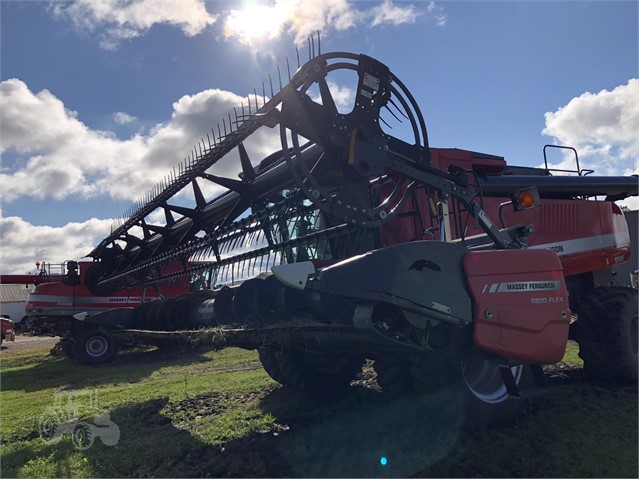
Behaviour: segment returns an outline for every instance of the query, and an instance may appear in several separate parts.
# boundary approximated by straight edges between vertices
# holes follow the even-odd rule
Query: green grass
[[[423,398],[390,398],[358,385],[340,400],[327,401],[276,385],[261,368],[255,352],[231,348],[220,351],[184,351],[138,350],[119,355],[112,364],[92,368],[47,355],[48,347],[1,355],[0,437],[1,477],[262,477],[287,476],[362,477],[406,476],[443,477],[637,477],[637,388],[591,384],[561,367],[549,391],[531,400],[527,416],[501,427],[469,431],[461,427],[463,414],[457,402],[442,391]],[[93,391],[100,409],[108,411],[120,434],[117,444],[110,447],[98,439],[88,450],[76,450],[68,434],[55,444],[44,442],[38,431],[39,418],[54,405],[54,397]],[[576,344],[570,343],[563,361],[580,366]],[[91,423],[96,409],[83,404],[78,410],[79,416]],[[382,455],[388,459],[386,467],[379,464]]]
[[[568,341],[568,343],[564,357],[562,361],[563,363],[571,365],[575,365],[581,367],[583,366],[583,360],[578,356],[579,348],[578,344],[573,341]]]

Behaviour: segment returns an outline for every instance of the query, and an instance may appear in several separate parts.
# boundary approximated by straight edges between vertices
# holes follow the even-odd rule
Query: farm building
[[[4,316],[9,316],[15,323],[19,323],[25,315],[25,308],[29,293],[34,290],[34,285],[14,284],[0,284],[0,314]]]

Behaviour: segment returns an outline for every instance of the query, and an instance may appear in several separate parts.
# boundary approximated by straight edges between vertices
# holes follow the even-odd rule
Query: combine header
[[[430,148],[424,119],[411,93],[387,66],[368,56],[342,53],[314,54],[314,44],[308,59],[278,92],[255,94],[208,137],[180,167],[116,223],[111,234],[90,253],[102,274],[91,278],[96,288],[134,288],[189,275],[209,284],[205,290],[147,304],[135,309],[120,309],[87,318],[86,326],[98,331],[173,330],[193,320],[223,328],[229,343],[258,350],[266,371],[279,383],[318,391],[348,386],[366,358],[374,359],[380,385],[390,391],[446,383],[467,385],[469,401],[498,405],[544,382],[540,365],[561,361],[570,333],[579,341],[586,368],[595,375],[633,381],[637,379],[637,291],[615,287],[595,289],[592,272],[630,259],[628,229],[622,212],[612,201],[637,194],[637,177],[596,177],[578,169],[573,176],[554,176],[549,168],[511,167],[502,157],[463,150]],[[258,131],[279,133],[281,148],[255,163],[244,144]],[[336,83],[352,88],[355,100],[347,108],[337,103],[330,89]],[[241,168],[238,179],[213,174],[212,166],[227,170],[234,157]],[[175,195],[190,190],[195,203],[188,208]],[[148,218],[159,210],[166,220],[156,225]],[[208,200],[204,191],[225,190]]]

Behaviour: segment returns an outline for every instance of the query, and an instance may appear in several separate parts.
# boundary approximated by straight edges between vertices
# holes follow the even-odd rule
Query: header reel
[[[160,185],[145,200],[134,205],[132,213],[89,254],[101,262],[103,274],[97,280],[99,286],[153,284],[164,278],[210,268],[218,272],[230,269],[230,277],[236,279],[236,269],[267,273],[274,261],[289,262],[300,260],[296,249],[307,248],[318,261],[341,258],[362,252],[347,239],[370,236],[360,230],[376,227],[393,218],[418,186],[437,192],[440,201],[454,195],[485,229],[498,248],[510,247],[510,240],[494,226],[473,199],[477,186],[468,184],[465,172],[444,172],[432,166],[425,122],[414,98],[400,80],[383,64],[368,56],[341,52],[317,55],[299,68],[286,86],[259,105],[255,94],[255,110],[229,121],[230,128],[193,157],[174,179]],[[279,125],[281,148],[254,166],[242,143],[262,126],[273,128]],[[207,170],[236,148],[238,149],[242,172],[240,181],[211,174]],[[325,215],[305,233],[295,211],[307,207],[316,208]],[[196,202],[193,207],[171,205],[167,202],[188,186],[192,186]],[[213,199],[206,200],[198,183],[208,181],[228,189]],[[158,208],[164,209],[166,225],[151,224],[150,215]],[[347,238],[338,245],[328,242],[333,227]],[[345,92],[354,97],[350,110],[344,112],[343,97]],[[283,209],[268,204],[282,200],[288,205]],[[357,80],[344,85],[343,77]],[[256,263],[258,257],[268,257],[267,261]],[[241,266],[251,260],[251,268]]]
[[[284,91],[279,119],[281,145],[291,174],[299,187],[316,206],[327,214],[349,223],[367,227],[376,226],[390,219],[410,194],[412,180],[403,175],[398,175],[388,168],[393,153],[417,167],[431,163],[427,133],[423,117],[412,95],[387,67],[371,57],[341,52],[320,55],[304,65],[296,74]],[[347,87],[355,93],[355,100],[351,111],[343,113],[338,110],[328,78],[342,71],[356,72],[358,84]],[[402,122],[398,114],[408,122],[413,143],[408,143],[386,134],[382,129],[382,123],[392,128],[380,115],[384,108],[398,121]],[[317,161],[310,165],[303,161],[303,153],[300,147],[300,136],[322,147],[322,152]],[[310,93],[319,89],[319,98],[311,98]]]

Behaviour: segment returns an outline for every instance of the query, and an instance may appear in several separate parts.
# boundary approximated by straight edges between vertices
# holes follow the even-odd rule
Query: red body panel
[[[47,282],[57,281],[61,281],[62,277],[61,275],[48,275],[44,274],[22,275],[6,274],[8,275],[0,275],[0,284],[32,284],[36,285],[41,284]]]
[[[110,309],[124,307],[138,307],[142,302],[142,297],[146,301],[160,299],[156,289],[147,286],[146,292],[143,287],[136,287],[116,290],[106,295],[99,295],[90,290],[85,284],[85,279],[87,272],[94,262],[80,262],[80,280],[78,286],[70,286],[61,282],[51,282],[39,284],[29,296],[26,308],[27,315],[38,316],[54,316],[67,317],[82,312],[96,313]],[[188,278],[161,281],[158,287],[163,296],[168,297],[175,296],[189,292]]]
[[[536,230],[527,240],[531,248],[552,249],[559,255],[565,277],[607,268],[628,261],[630,257],[630,240],[627,223],[620,208],[610,201],[546,199],[542,197],[541,206],[518,212],[507,206],[503,210],[506,227],[518,224],[532,224]],[[419,211],[418,215],[401,218],[397,217],[380,227],[381,247],[408,241],[439,238],[438,233],[424,235],[424,230],[433,227],[439,228],[439,224],[431,216],[425,191],[421,188],[402,208],[402,212]],[[506,162],[499,157],[492,158],[474,157],[471,152],[460,150],[431,148],[433,166],[445,171],[451,163],[466,170],[481,168],[488,173],[500,173],[506,166]],[[449,202],[452,239],[461,238],[464,228],[466,237],[485,233],[472,218],[467,220],[468,215],[457,202]],[[490,219],[500,227],[498,206],[509,199],[501,197],[483,197],[483,208]]]
[[[532,224],[536,230],[528,239],[528,243],[531,248],[545,248],[554,250],[560,256],[565,276],[569,276],[602,269],[628,261],[630,257],[630,239],[626,221],[620,208],[612,202],[588,200],[543,200],[539,207],[517,212],[508,207],[504,208],[503,215],[507,226],[512,226],[519,223]],[[484,204],[487,212],[493,221],[498,221],[497,209],[504,198],[485,198]],[[481,230],[472,230],[467,234],[479,234]]]
[[[506,250],[469,252],[464,259],[464,267],[473,299],[474,341],[479,348],[503,357],[533,364],[555,363],[561,360],[565,352],[571,315],[568,303],[568,295],[559,259],[554,251],[542,250]]]

